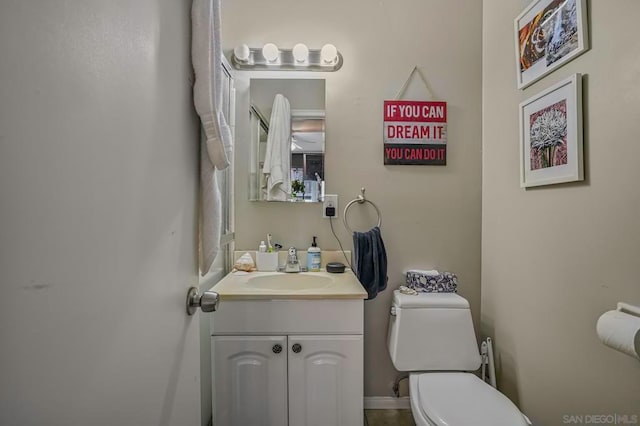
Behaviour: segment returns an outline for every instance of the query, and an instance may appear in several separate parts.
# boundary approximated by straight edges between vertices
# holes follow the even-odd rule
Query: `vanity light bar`
[[[271,43],[267,43],[263,48],[250,48],[246,45],[240,45],[235,48],[231,56],[231,63],[234,68],[241,70],[252,70],[275,71],[281,70],[292,71],[308,71],[331,72],[339,70],[343,64],[343,57],[332,44],[328,44],[319,49],[308,49],[304,44],[298,44],[292,49],[280,49],[275,45]],[[304,53],[309,53],[304,60]]]

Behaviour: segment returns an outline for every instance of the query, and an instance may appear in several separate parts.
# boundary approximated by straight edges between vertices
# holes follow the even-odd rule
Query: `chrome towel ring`
[[[368,203],[373,206],[376,211],[378,218],[377,227],[381,227],[381,213],[377,205],[371,201],[365,198],[365,190],[364,186],[361,190],[361,194],[347,204],[344,210],[343,215],[343,222],[345,227],[349,232],[353,233],[354,231],[349,227],[347,217],[347,213],[350,207],[356,203],[361,204]]]

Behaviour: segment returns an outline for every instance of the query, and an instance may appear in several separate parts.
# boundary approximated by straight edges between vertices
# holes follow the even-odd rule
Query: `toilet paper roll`
[[[636,358],[640,360],[640,317],[635,316],[618,310],[612,310],[601,315],[597,323],[597,334],[601,341],[606,345],[614,349]]]

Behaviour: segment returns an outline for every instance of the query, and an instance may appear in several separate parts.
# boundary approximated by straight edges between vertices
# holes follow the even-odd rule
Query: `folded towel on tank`
[[[433,270],[410,270],[406,272],[406,286],[418,292],[447,292],[456,293],[458,283],[456,275],[450,272],[440,272]]]

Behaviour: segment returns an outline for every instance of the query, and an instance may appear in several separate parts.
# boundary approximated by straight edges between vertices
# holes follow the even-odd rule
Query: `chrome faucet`
[[[297,253],[297,249],[294,247],[290,247],[288,251],[287,264],[286,262],[285,271],[287,273],[296,273],[301,272],[301,268],[298,260]]]

